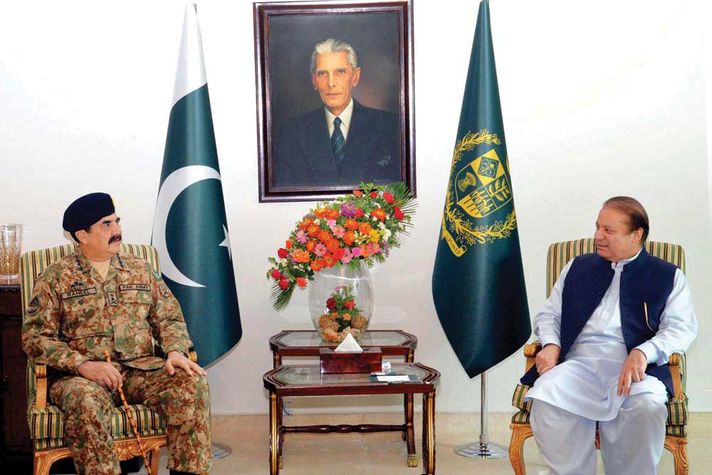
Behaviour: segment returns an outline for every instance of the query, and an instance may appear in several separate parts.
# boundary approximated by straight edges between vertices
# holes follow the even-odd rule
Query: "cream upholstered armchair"
[[[687,440],[686,427],[688,417],[687,398],[684,391],[685,387],[686,360],[684,354],[673,354],[668,362],[673,381],[674,395],[667,403],[668,417],[666,428],[665,448],[674,454],[675,475],[685,475],[689,472],[686,449]],[[512,404],[518,410],[511,419],[512,436],[509,447],[510,461],[516,475],[526,474],[523,455],[523,448],[525,440],[533,435],[529,422],[531,401],[524,402],[524,398],[530,387],[519,383],[514,392]],[[547,274],[546,288],[548,297],[563,267],[572,259],[578,255],[595,252],[593,237],[576,240],[554,243],[549,248],[547,256]],[[685,255],[681,245],[652,241],[648,241],[645,246],[648,253],[671,263],[685,271]],[[527,360],[525,370],[528,371],[535,363],[535,357],[541,346],[537,341],[524,346],[524,354]],[[598,448],[598,440],[594,441]]]
[[[62,413],[58,407],[48,403],[47,367],[28,359],[27,369],[28,407],[28,418],[30,435],[34,450],[34,475],[47,475],[52,464],[59,459],[71,457],[70,450],[63,437],[64,425]],[[69,244],[51,248],[27,252],[21,256],[21,286],[23,319],[27,309],[36,278],[52,263],[78,251],[78,247]],[[152,473],[158,473],[159,449],[166,444],[165,423],[160,415],[144,406],[138,404],[129,406],[140,433],[144,448],[149,458]],[[126,460],[141,455],[124,407],[117,406],[112,413],[111,428],[115,448],[120,460]],[[159,271],[157,254],[153,246],[122,244],[121,252],[142,257],[148,261],[156,271]]]

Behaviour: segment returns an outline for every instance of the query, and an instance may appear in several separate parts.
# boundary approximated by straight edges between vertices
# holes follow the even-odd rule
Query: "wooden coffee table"
[[[319,357],[320,348],[335,348],[338,344],[325,342],[316,330],[284,330],[270,338],[269,342],[273,357],[273,368],[281,366],[283,357]],[[413,335],[401,330],[367,330],[358,343],[364,348],[379,347],[384,356],[402,357],[405,363],[413,363],[418,339]],[[402,431],[402,436],[407,445],[408,454],[407,463],[409,467],[417,467],[418,461],[415,448],[413,414],[414,408],[413,393],[404,394],[404,425],[396,425],[370,424],[363,427],[363,432],[367,428],[369,432],[386,431]],[[287,428],[287,432],[325,432],[322,426],[296,426]],[[281,424],[282,413],[280,405],[279,422]],[[360,431],[357,426],[353,431]]]
[[[385,382],[373,381],[369,374],[321,374],[319,365],[282,365],[266,373],[263,377],[264,386],[270,394],[270,475],[277,475],[282,464],[282,449],[284,434],[288,432],[305,432],[304,427],[287,427],[283,425],[281,414],[281,398],[288,396],[326,396],[396,394],[412,395],[419,393],[423,394],[423,465],[426,475],[435,474],[435,441],[434,430],[435,408],[435,387],[441,374],[437,371],[419,363],[393,363],[391,373],[408,375],[411,379],[407,382]],[[344,424],[336,426],[324,425],[307,427],[316,432],[349,432],[354,431],[371,432],[369,425],[364,424],[353,426]],[[403,430],[403,426],[392,426],[392,430]],[[378,428],[382,425],[371,425]]]

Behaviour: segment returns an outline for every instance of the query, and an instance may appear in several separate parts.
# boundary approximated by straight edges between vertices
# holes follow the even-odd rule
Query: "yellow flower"
[[[369,240],[374,243],[376,243],[380,242],[381,235],[379,231],[378,231],[374,229],[370,231],[369,236]]]

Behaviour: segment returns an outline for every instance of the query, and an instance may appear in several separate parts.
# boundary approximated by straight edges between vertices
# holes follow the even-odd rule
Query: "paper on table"
[[[363,350],[351,334],[348,334],[346,338],[342,342],[342,343],[335,348],[334,352],[363,352]]]

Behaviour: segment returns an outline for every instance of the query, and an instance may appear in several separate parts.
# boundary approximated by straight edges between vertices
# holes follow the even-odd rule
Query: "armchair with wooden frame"
[[[688,464],[686,448],[687,440],[686,426],[688,417],[687,398],[684,391],[685,387],[686,360],[684,354],[673,354],[670,358],[669,363],[674,389],[674,396],[667,402],[668,418],[666,426],[665,448],[671,452],[674,458],[675,475],[688,475]],[[510,462],[516,475],[525,475],[526,471],[524,462],[523,449],[525,440],[533,435],[529,422],[531,402],[523,400],[530,387],[519,383],[514,392],[512,405],[519,410],[512,417],[510,426],[512,433],[509,449]],[[595,252],[593,237],[575,240],[560,242],[550,245],[547,256],[547,277],[546,288],[548,297],[564,266],[572,259],[578,255]],[[649,241],[645,245],[648,253],[675,265],[685,272],[685,253],[680,245],[661,242]],[[534,366],[537,352],[542,348],[537,341],[524,346],[524,355],[526,359],[525,372]],[[597,433],[595,443],[598,449],[598,434]]]
[[[34,475],[46,475],[55,461],[72,456],[63,436],[64,432],[63,414],[59,408],[48,403],[47,366],[28,360],[27,368],[28,410],[28,421],[34,452]],[[69,244],[51,248],[27,252],[21,256],[21,275],[22,313],[24,318],[36,279],[50,264],[78,251],[78,247]],[[143,446],[147,453],[152,473],[158,473],[159,449],[167,444],[164,419],[158,413],[140,404],[134,404],[129,407],[140,434]],[[141,455],[138,443],[134,435],[125,410],[122,406],[117,406],[113,412],[111,420],[111,432],[114,439],[114,448],[120,460],[127,460]],[[155,248],[148,245],[121,244],[121,252],[142,257],[150,263],[155,271],[159,272],[158,259]]]

